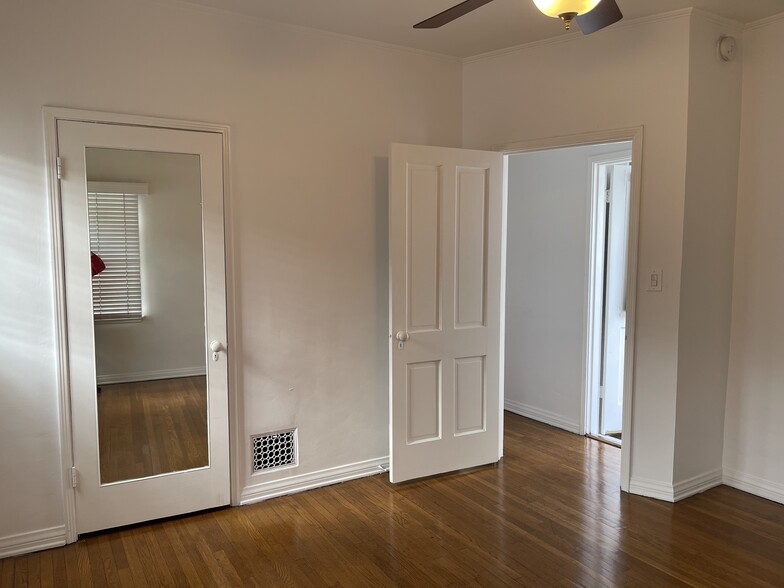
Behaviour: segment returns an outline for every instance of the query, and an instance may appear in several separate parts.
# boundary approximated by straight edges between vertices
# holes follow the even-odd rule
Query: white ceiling
[[[469,56],[565,34],[580,34],[576,31],[567,33],[560,22],[539,13],[531,0],[497,0],[439,29],[429,30],[413,30],[412,25],[460,2],[460,0],[186,0],[190,2],[266,19],[461,57]],[[617,0],[627,20],[694,6],[727,18],[746,23],[784,12],[784,0]]]

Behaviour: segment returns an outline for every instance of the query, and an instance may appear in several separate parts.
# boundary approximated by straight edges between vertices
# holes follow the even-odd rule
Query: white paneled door
[[[503,157],[501,153],[397,144],[390,146],[390,481],[398,482],[496,462],[502,457],[502,326],[504,229]]]

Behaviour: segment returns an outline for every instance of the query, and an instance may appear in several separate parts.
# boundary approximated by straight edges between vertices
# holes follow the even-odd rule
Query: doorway
[[[616,210],[615,216],[627,218],[614,240],[616,250],[611,262],[623,279],[614,282],[613,301],[625,308],[625,315],[603,330],[617,335],[611,360],[617,385],[612,414],[605,413],[603,433],[618,433],[623,442],[607,436],[612,444],[621,446],[621,488],[628,492],[630,477],[634,349],[638,223],[641,178],[638,164],[641,160],[643,132],[642,127],[512,143],[497,147],[506,154],[508,192],[506,274],[505,364],[504,409],[580,435],[590,435],[599,428],[598,406],[592,405],[592,380],[599,377],[598,361],[588,360],[592,350],[588,336],[600,333],[606,312],[596,315],[596,306],[606,302],[602,288],[594,295],[594,285],[602,285],[602,278],[593,279],[597,269],[603,271],[605,263],[595,263],[594,248],[603,253],[605,240],[594,239],[596,215],[607,213],[603,201],[600,209],[595,203],[596,165],[625,172],[625,210]],[[604,358],[612,351],[606,345]]]
[[[66,525],[69,542],[80,534],[226,505],[230,498],[227,314],[224,231],[225,129],[183,129],[178,122],[46,108],[47,147],[51,156],[54,242],[62,245],[56,251],[62,435],[66,493]]]
[[[631,174],[631,150],[626,149],[592,159],[590,247],[587,340],[586,349],[588,414],[587,429],[588,434],[609,443],[621,446],[623,437],[623,392],[627,319],[626,294]]]
[[[607,284],[602,286],[602,313],[598,325],[619,335],[613,358],[617,381],[616,412],[601,419],[606,424],[620,414],[620,434],[631,431],[631,410],[637,242],[641,174],[628,163],[642,159],[642,127],[502,145],[492,152],[393,144],[390,151],[390,443],[393,465],[390,480],[400,481],[494,461],[503,454],[499,433],[494,452],[447,461],[438,450],[460,436],[502,432],[486,415],[503,409],[583,435],[591,433],[587,423],[590,415],[587,350],[593,310],[591,295],[592,246],[610,257],[600,267],[625,268],[627,278],[613,282],[613,303],[624,305],[624,319],[606,323]],[[627,218],[607,250],[592,239],[594,160],[625,175],[626,196],[614,216]],[[479,341],[500,342],[498,361],[485,350],[463,351],[474,332],[483,334]],[[630,442],[621,446],[621,489],[630,490]],[[461,413],[469,414],[470,427],[461,429]],[[484,266],[499,263],[501,271],[494,274]],[[490,286],[501,286],[497,294],[488,294]],[[602,367],[610,364],[606,347]],[[471,308],[470,320],[462,320],[466,309]],[[465,447],[475,450],[481,445],[468,442]]]

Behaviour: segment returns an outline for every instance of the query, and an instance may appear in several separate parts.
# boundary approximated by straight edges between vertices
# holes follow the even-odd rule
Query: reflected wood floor
[[[244,507],[217,510],[86,537],[73,545],[0,561],[0,585],[137,586],[536,586],[784,586],[784,506],[722,486],[674,505],[619,493],[620,450],[600,442],[569,434],[511,414],[506,415],[506,456],[500,465],[394,486],[382,474]]]
[[[100,467],[102,483],[132,479],[208,465],[206,376],[180,378],[108,385],[102,386],[98,398]]]

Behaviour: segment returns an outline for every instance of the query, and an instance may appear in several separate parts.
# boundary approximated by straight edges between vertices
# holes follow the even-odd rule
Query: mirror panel
[[[86,148],[87,190],[92,269],[97,405],[101,485],[209,466],[205,333],[205,319],[200,160],[199,155],[98,148]]]

